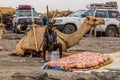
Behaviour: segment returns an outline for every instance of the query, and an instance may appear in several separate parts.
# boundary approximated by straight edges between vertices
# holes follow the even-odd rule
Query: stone
[[[23,80],[25,78],[24,74],[20,73],[15,73],[11,76],[11,80],[13,79],[14,80]]]
[[[103,72],[99,72],[95,75],[101,79],[104,77],[105,73]]]
[[[120,75],[120,71],[117,71],[116,74],[119,75]]]
[[[95,75],[91,74],[89,74],[86,79],[87,80],[100,80],[100,78]]]
[[[84,77],[78,76],[75,78],[73,79],[75,80],[86,80]]]
[[[34,72],[24,73],[15,73],[11,76],[11,80],[47,80],[48,78],[48,74],[44,72],[38,71],[32,71]]]
[[[86,74],[76,73],[78,74],[75,74],[73,75],[71,80],[86,80],[86,78],[84,78],[88,75]]]
[[[117,79],[117,75],[113,72],[107,72],[106,74],[105,72],[104,79],[107,80],[115,80],[116,77]]]

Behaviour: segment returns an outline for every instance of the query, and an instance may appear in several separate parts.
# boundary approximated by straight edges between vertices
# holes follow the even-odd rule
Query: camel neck
[[[81,40],[84,35],[91,29],[89,28],[91,28],[93,27],[87,24],[88,23],[83,23],[77,31],[71,34],[65,34],[56,29],[54,30],[56,31],[59,38],[63,40],[66,44],[66,47],[69,48],[73,46],[79,42],[79,40]]]
[[[74,46],[77,42],[78,44],[79,40],[81,40],[84,35],[90,30],[91,26],[84,23],[83,23],[77,31],[72,34],[70,34],[67,38],[68,42],[67,40],[67,46],[69,47]]]

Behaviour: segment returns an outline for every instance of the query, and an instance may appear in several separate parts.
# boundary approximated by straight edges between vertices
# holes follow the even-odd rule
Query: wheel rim
[[[109,31],[108,29],[108,36],[113,37],[114,37],[116,33],[115,32],[115,31],[110,29]]]
[[[75,32],[75,28],[73,27],[68,27],[66,28],[65,28],[63,32],[66,34],[70,34],[74,32]]]
[[[67,34],[69,34],[73,33],[73,30],[71,29],[66,29],[65,32]]]

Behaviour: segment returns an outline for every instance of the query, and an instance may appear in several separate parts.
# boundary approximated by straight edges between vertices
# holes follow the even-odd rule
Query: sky
[[[89,5],[91,3],[99,3],[97,2],[102,3],[103,3],[111,1],[116,1],[119,7],[119,11],[120,9],[120,0],[0,0],[0,6],[3,7],[11,7],[16,8],[18,5],[23,4],[27,4],[31,5],[35,8],[37,12],[46,13],[46,7],[48,4],[49,10],[54,10],[58,9],[60,11],[65,10],[69,10],[67,9],[74,11],[81,9],[85,9],[86,5]]]

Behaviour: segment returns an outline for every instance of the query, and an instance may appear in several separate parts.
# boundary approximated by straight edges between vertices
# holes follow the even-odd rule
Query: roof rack
[[[89,9],[118,9],[117,2],[108,2],[104,3],[93,3],[89,5],[86,5],[86,8]]]

